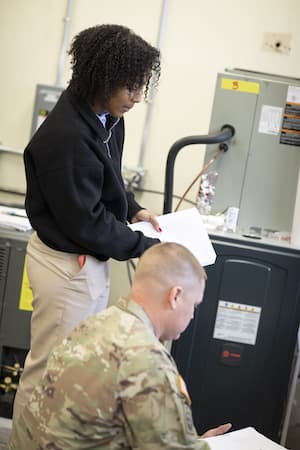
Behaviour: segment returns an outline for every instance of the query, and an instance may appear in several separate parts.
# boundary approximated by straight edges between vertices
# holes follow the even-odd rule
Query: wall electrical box
[[[210,134],[220,129],[226,123],[234,126],[236,133],[229,146],[229,150],[215,162],[214,168],[218,173],[212,210],[213,213],[222,212],[230,206],[239,207],[238,229],[248,229],[253,226],[272,230],[291,231],[298,176],[298,170],[300,166],[300,79],[236,69],[218,73],[210,126]],[[214,144],[206,148],[205,164],[213,157],[217,148]]]
[[[31,132],[31,137],[42,123],[45,119],[51,110],[52,110],[56,103],[63,90],[61,87],[38,84],[36,87],[35,101],[32,121]]]

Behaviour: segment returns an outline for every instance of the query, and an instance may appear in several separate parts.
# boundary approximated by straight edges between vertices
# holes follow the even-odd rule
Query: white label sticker
[[[219,300],[218,307],[213,337],[213,338],[248,344],[255,345],[258,327],[261,311],[261,307],[254,306]]]
[[[266,105],[262,105],[262,107],[259,124],[258,132],[266,134],[276,135],[279,133],[281,126],[281,120],[283,112],[283,108]]]
[[[299,103],[300,103],[300,87],[294,86],[290,86],[288,87],[287,100],[288,102]]]

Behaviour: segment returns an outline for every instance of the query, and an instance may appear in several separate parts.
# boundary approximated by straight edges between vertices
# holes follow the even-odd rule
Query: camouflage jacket
[[[145,450],[174,449],[192,449],[209,450],[208,444],[198,439],[193,423],[188,396],[171,355],[155,336],[151,322],[141,307],[131,300],[120,299],[118,304],[82,322],[51,354],[45,373],[40,383],[35,389],[29,403],[24,409],[13,429],[8,446],[8,450],[52,450],[141,449]]]

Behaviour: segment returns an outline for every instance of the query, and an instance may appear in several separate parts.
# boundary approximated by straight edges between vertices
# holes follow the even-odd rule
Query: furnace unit
[[[274,440],[279,440],[285,415],[285,410],[300,318],[300,250],[287,242],[269,238],[277,231],[291,232],[300,160],[300,80],[291,78],[240,70],[236,69],[218,74],[209,133],[214,133],[225,124],[230,124],[236,129],[227,152],[222,154],[211,167],[217,174],[213,204],[213,213],[222,213],[229,207],[240,208],[236,233],[212,231],[211,237],[217,257],[214,265],[206,267],[208,278],[204,299],[188,329],[172,347],[172,353],[190,392],[194,421],[199,434],[222,423],[232,422],[234,429],[250,426]],[[207,146],[204,163],[209,162],[219,148],[213,144]],[[254,229],[256,233],[246,237],[248,231]]]
[[[209,132],[214,132],[225,123],[232,123],[236,131],[228,152],[216,161],[212,169],[218,172],[213,203],[213,213],[222,212],[231,206],[239,208],[238,229],[247,229],[253,226],[265,229],[291,231],[300,161],[300,79],[235,69],[235,70],[218,73]],[[206,147],[205,163],[209,161],[217,149],[215,145]]]

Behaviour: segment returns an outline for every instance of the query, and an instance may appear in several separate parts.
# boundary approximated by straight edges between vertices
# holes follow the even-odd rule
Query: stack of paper
[[[207,232],[203,224],[201,216],[196,208],[192,208],[164,215],[158,217],[158,221],[163,232],[157,232],[149,222],[139,222],[128,226],[135,231],[141,231],[147,236],[157,238],[165,242],[175,242],[186,246],[200,262],[204,266],[214,264],[216,257],[215,252],[211,243]]]
[[[243,429],[231,432],[221,435],[204,439],[209,445],[212,450],[284,450],[285,448],[278,444],[267,438],[263,435],[259,433],[252,427],[248,427]]]
[[[0,205],[0,226],[7,228],[16,230],[21,231],[27,231],[32,228],[28,219],[26,215],[26,210],[19,208],[14,208]]]

